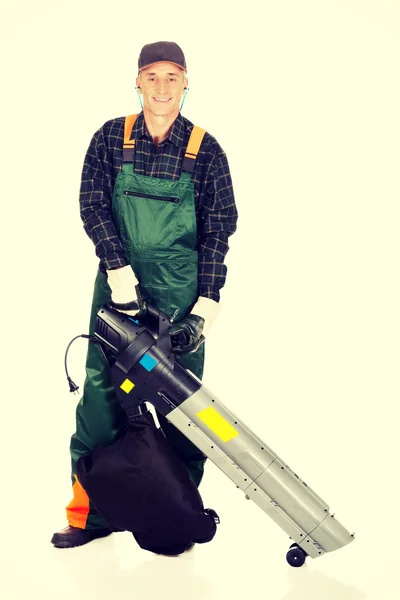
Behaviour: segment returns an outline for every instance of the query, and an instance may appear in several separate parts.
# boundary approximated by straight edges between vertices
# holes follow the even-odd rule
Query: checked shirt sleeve
[[[198,274],[199,296],[205,296],[218,302],[220,298],[220,290],[225,284],[227,269],[224,260],[229,248],[228,241],[229,236],[235,232],[238,215],[234,197],[232,182],[226,154],[221,150],[215,157],[208,173],[204,188],[206,192],[206,197],[202,199],[202,214],[198,248],[199,258]]]
[[[102,127],[93,136],[86,154],[83,167],[80,191],[80,213],[85,231],[95,245],[96,254],[100,259],[100,266],[101,270],[109,269],[126,265],[127,263],[112,217],[111,209],[112,199],[111,164],[104,141]]]

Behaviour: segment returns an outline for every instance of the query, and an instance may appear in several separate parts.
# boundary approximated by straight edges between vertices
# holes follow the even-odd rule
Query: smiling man
[[[177,360],[201,379],[204,365],[204,341],[219,310],[220,290],[225,282],[227,269],[224,262],[228,249],[228,237],[236,230],[237,214],[227,157],[214,137],[181,115],[180,104],[188,84],[185,56],[180,47],[172,42],[156,42],[144,46],[139,56],[136,82],[143,104],[141,113],[109,120],[95,132],[85,156],[80,193],[80,209],[85,231],[94,243],[99,265],[94,290],[89,330],[93,334],[96,314],[103,303],[110,303],[117,309],[134,316],[143,309],[142,297],[175,320],[170,333],[185,332],[184,345],[174,347]],[[113,390],[108,368],[96,344],[89,344],[84,391],[76,411],[76,430],[71,440],[73,498],[67,508],[68,527],[53,535],[52,542],[58,548],[79,546],[111,533],[79,482],[76,472],[76,464],[80,457],[91,453],[96,447],[111,444],[124,429],[126,417]],[[198,487],[203,476],[206,456],[161,415],[157,413],[159,423],[167,439],[186,466],[193,481]]]

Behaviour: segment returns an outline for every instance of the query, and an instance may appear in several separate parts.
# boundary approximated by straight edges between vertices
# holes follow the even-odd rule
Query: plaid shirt
[[[223,263],[228,250],[228,238],[236,229],[237,213],[227,157],[214,137],[206,133],[202,142],[192,175],[197,223],[197,249],[199,257],[198,280],[199,295],[220,301],[219,291],[225,283],[227,268]],[[122,154],[125,117],[109,120],[95,132],[88,148],[83,167],[80,191],[80,211],[86,232],[95,245],[96,253],[100,260],[99,269],[103,271],[128,264],[112,218],[111,206],[113,189],[116,178],[122,167]],[[183,157],[194,125],[179,113],[167,138],[156,147],[146,127],[143,113],[141,111],[132,129],[131,139],[136,139],[134,163],[136,173],[159,178],[179,179]]]

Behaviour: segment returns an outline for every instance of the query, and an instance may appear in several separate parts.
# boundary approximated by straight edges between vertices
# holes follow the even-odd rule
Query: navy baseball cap
[[[183,70],[187,70],[185,58],[182,49],[174,42],[161,41],[156,43],[146,44],[141,50],[138,61],[138,67],[139,71],[157,62],[169,62],[174,64]]]

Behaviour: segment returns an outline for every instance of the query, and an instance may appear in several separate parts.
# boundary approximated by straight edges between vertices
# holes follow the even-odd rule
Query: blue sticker
[[[140,324],[139,321],[134,319],[130,317],[127,318],[137,324]]]
[[[149,373],[158,363],[158,361],[156,360],[148,354],[146,353],[139,362]]]

